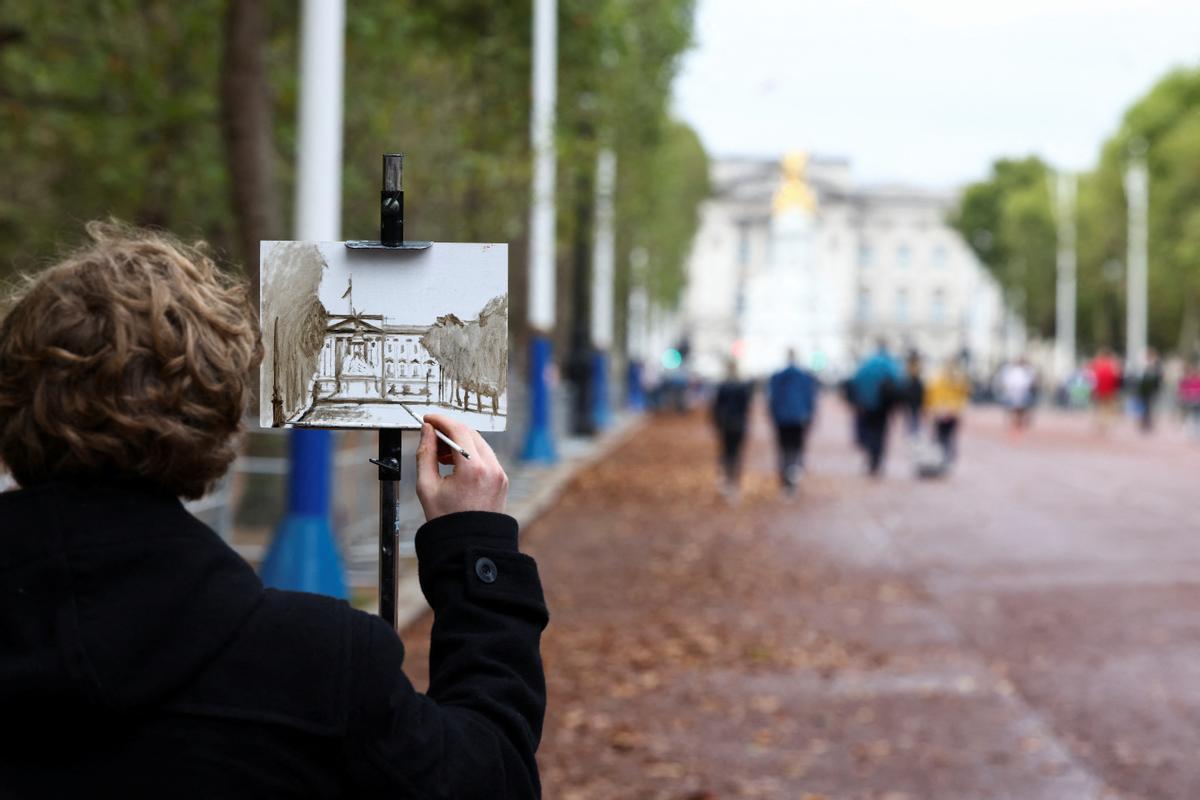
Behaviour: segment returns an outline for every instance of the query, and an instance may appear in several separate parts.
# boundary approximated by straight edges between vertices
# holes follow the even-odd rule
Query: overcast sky
[[[438,242],[435,247],[422,251],[392,252],[350,250],[340,243],[320,242],[319,246],[329,267],[321,279],[317,297],[331,314],[349,313],[351,299],[356,310],[369,314],[382,314],[390,324],[411,325],[432,325],[437,316],[452,313],[464,321],[476,319],[489,300],[507,293],[508,268],[507,245]],[[353,281],[351,297],[343,298],[351,276]]]
[[[1125,108],[1171,66],[1200,64],[1200,0],[707,0],[698,0],[697,48],[687,56],[675,93],[676,114],[697,128],[711,155],[777,155],[795,149],[850,158],[855,176],[868,182],[900,181],[947,188],[982,176],[995,156],[1037,153],[1063,168],[1083,169],[1094,163],[1101,142],[1114,131]]]

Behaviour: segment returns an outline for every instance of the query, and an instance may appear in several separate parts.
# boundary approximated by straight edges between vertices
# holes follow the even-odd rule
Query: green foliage
[[[991,174],[987,180],[970,185],[964,192],[958,208],[951,216],[951,224],[961,233],[980,259],[1003,287],[1010,305],[1020,313],[1033,330],[1043,335],[1052,335],[1054,327],[1055,227],[1050,189],[1051,172],[1040,159],[1031,156],[1020,160],[1001,159],[994,163]]]
[[[0,38],[0,157],[5,165],[6,189],[0,196],[0,268],[30,268],[57,252],[60,242],[77,243],[83,220],[109,215],[169,227],[185,237],[202,235],[220,246],[227,243],[231,229],[227,197],[227,179],[218,124],[217,81],[222,3],[209,0],[181,3],[158,0],[63,1],[54,3],[6,2]]]
[[[1125,197],[1122,179],[1132,149],[1144,149],[1149,173],[1149,339],[1157,348],[1191,350],[1196,347],[1200,309],[1200,113],[1200,68],[1172,70],[1126,112],[1119,130],[1104,145],[1094,179],[1095,198],[1088,208],[1093,217],[1087,221],[1091,231],[1114,230],[1120,234],[1102,236],[1099,245],[1081,253],[1081,271],[1103,271],[1103,265],[1125,261]]]
[[[229,169],[221,138],[218,81],[226,3],[221,0],[64,0],[51,4],[27,0],[7,4],[0,31],[0,148],[10,188],[0,198],[0,270],[31,267],[78,239],[83,220],[110,215],[203,238],[229,253],[234,245]],[[348,239],[377,237],[380,154],[400,149],[410,155],[405,177],[408,231],[416,238],[512,242],[514,315],[521,316],[525,234],[528,220],[531,2],[501,4],[483,0],[357,0],[347,5],[343,233]],[[618,262],[627,281],[628,252],[636,246],[650,255],[647,283],[662,302],[675,300],[705,184],[706,159],[695,135],[668,116],[671,84],[692,37],[693,0],[559,0],[559,263],[567,263],[574,230],[575,175],[591,175],[600,146],[612,146],[618,154]],[[298,5],[290,0],[271,0],[266,57],[273,101],[278,184],[285,210],[290,207],[296,137]]]
[[[1171,71],[1127,111],[1117,132],[1104,144],[1095,170],[1080,176],[1077,205],[1078,293],[1078,341],[1083,352],[1103,345],[1120,346],[1124,341],[1126,235],[1127,217],[1124,177],[1132,149],[1145,150],[1149,174],[1149,340],[1157,349],[1191,351],[1200,343],[1200,67]],[[988,179],[968,186],[951,221],[1009,292],[1010,301],[1019,312],[1024,293],[1024,317],[1035,333],[1053,335],[1055,243],[1050,171],[1039,159],[997,160]]]

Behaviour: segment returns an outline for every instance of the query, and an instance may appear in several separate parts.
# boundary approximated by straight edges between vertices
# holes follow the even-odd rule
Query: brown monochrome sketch
[[[427,251],[350,251],[340,243],[268,242],[262,243],[262,324],[266,352],[261,373],[260,421],[263,426],[414,428],[424,413],[432,411],[453,416],[483,431],[504,430],[507,418],[508,314],[506,245],[437,243]]]

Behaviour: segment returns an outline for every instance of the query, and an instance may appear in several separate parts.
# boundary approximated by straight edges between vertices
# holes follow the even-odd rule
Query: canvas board
[[[338,242],[263,241],[260,249],[261,281],[260,317],[265,351],[260,374],[260,424],[264,427],[358,428],[419,428],[419,420],[427,411],[448,415],[484,432],[505,430],[507,417],[508,315],[507,244],[435,243],[428,250],[353,250]]]

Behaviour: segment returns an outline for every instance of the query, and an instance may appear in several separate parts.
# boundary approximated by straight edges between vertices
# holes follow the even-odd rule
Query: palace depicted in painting
[[[331,314],[320,308],[325,335],[316,357],[305,406],[288,417],[279,398],[279,380],[274,379],[273,415],[275,424],[310,422],[317,418],[338,421],[339,410],[373,404],[442,407],[483,414],[503,415],[507,364],[507,296],[497,296],[481,310],[478,319],[464,322],[452,313],[438,317],[433,325],[406,325],[392,322],[383,315],[365,313],[354,308],[351,284],[342,299],[350,299],[348,314]]]

